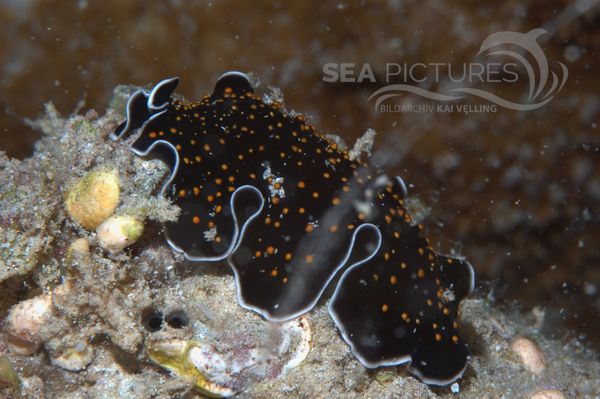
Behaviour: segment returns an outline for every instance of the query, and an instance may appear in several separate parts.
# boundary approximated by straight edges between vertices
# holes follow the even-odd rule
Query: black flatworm
[[[127,120],[112,134],[115,140],[140,131],[130,148],[138,155],[155,154],[172,164],[172,174],[161,191],[182,209],[178,221],[165,226],[167,240],[172,247],[194,261],[213,261],[227,259],[235,274],[239,304],[273,321],[289,320],[311,310],[333,278],[342,273],[328,308],[343,337],[361,363],[369,368],[410,363],[409,370],[426,383],[444,385],[461,377],[470,353],[458,334],[457,314],[460,301],[474,289],[473,268],[465,261],[436,254],[404,208],[405,186],[400,178],[390,179],[361,160],[351,160],[348,152],[315,131],[302,117],[288,114],[277,104],[266,104],[254,92],[246,75],[231,71],[219,79],[212,94],[193,104],[170,97],[178,82],[176,78],[161,81],[151,92],[140,90],[132,95],[127,105]]]

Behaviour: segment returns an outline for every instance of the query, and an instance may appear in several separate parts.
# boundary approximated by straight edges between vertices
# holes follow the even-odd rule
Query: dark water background
[[[190,1],[63,1],[5,0],[0,2],[0,149],[19,159],[30,155],[38,134],[27,127],[23,120],[42,114],[44,102],[52,101],[63,115],[92,108],[104,112],[116,84],[144,85],[175,74],[182,79],[178,92],[190,99],[200,98],[224,71],[234,69],[253,72],[265,83],[282,89],[288,108],[307,114],[320,131],[338,134],[351,143],[369,127],[379,132],[375,142],[376,158],[386,173],[403,175],[412,196],[430,211],[425,223],[434,246],[442,251],[454,250],[475,264],[481,294],[488,294],[506,306],[520,306],[526,311],[538,305],[547,311],[544,332],[555,337],[584,335],[599,349],[600,301],[600,127],[600,54],[600,7],[597,1],[515,1],[493,2],[458,1],[451,4],[435,1],[338,2]],[[385,63],[449,63],[460,65],[473,61],[484,38],[494,32],[509,30],[525,33],[537,27],[549,31],[539,39],[550,63],[563,62],[570,72],[565,88],[547,105],[534,111],[514,111],[500,108],[494,113],[410,113],[378,112],[368,99],[371,93],[385,84]],[[370,63],[379,83],[323,83],[324,63]],[[527,85],[503,85],[495,93],[517,100],[525,98]],[[437,103],[406,95],[394,102]],[[489,103],[472,99],[461,102],[475,106]]]

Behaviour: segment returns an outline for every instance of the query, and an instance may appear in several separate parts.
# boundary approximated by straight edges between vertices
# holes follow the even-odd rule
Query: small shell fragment
[[[13,306],[10,311],[7,324],[8,346],[15,354],[22,355],[30,355],[37,351],[41,344],[40,329],[43,324],[47,322],[51,315],[52,302],[50,294],[45,294],[21,302]]]
[[[51,358],[51,363],[65,369],[71,371],[79,371],[84,369],[93,361],[94,355],[93,349],[89,344],[81,342],[75,347],[66,350],[58,356]]]
[[[460,392],[460,385],[456,382],[452,384],[450,388],[452,392],[452,393],[456,394]]]
[[[270,379],[277,378],[298,365],[305,359],[311,349],[312,337],[310,326],[306,317],[302,317],[286,323],[279,324],[276,328],[280,337],[276,346],[270,347],[258,346],[241,350],[223,351],[208,344],[194,340],[167,339],[147,344],[146,349],[151,360],[182,378],[191,380],[199,391],[205,395],[218,398],[231,396],[245,389],[249,381]]]
[[[87,238],[78,238],[71,243],[67,249],[65,259],[64,266],[71,266],[79,261],[83,261],[86,262],[90,260],[90,244]]]
[[[110,252],[117,252],[122,250],[136,241],[140,237],[143,232],[143,223],[139,220],[131,216],[125,215],[120,216],[112,216],[102,223],[97,229],[97,236],[100,246]]]
[[[215,398],[229,397],[235,394],[234,390],[214,383],[208,380],[208,378],[198,370],[190,360],[190,353],[200,345],[197,342],[180,340],[171,340],[148,345],[146,349],[151,360],[182,378],[191,380],[197,389],[204,395]]]
[[[89,230],[93,230],[111,215],[113,214],[118,204],[120,195],[119,176],[116,169],[101,169],[88,173],[77,181],[67,192],[65,201],[65,205],[68,213],[72,219],[83,227]]]
[[[304,316],[281,325],[281,329],[287,339],[283,341],[279,348],[281,352],[285,352],[289,346],[294,348],[289,359],[284,366],[284,372],[298,366],[306,359],[312,347],[312,332],[307,317]],[[297,341],[295,345],[289,341],[289,337],[296,337]]]
[[[84,256],[89,254],[90,250],[89,241],[85,238],[78,238],[71,243],[67,250],[67,257],[75,255]]]
[[[543,353],[533,341],[523,337],[517,337],[512,341],[511,346],[512,351],[518,355],[525,368],[533,373],[538,374],[542,372],[546,367]]]

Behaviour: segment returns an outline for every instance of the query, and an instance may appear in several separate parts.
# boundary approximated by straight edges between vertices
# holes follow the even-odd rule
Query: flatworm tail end
[[[458,314],[458,306],[462,300],[473,292],[475,283],[474,269],[467,261],[442,255],[436,254],[437,264],[445,286],[444,291],[438,294],[443,305],[443,313],[449,314],[453,320],[451,326],[444,326],[441,322],[439,328],[442,332],[431,334],[425,334],[411,353],[412,361],[408,370],[427,384],[441,386],[447,385],[462,377],[467,365],[470,354],[467,346],[460,337],[457,330],[458,324],[455,319]],[[449,346],[449,340],[445,339],[448,334],[452,334]],[[437,339],[441,336],[435,334],[441,334],[442,339]]]
[[[429,385],[440,386],[445,386],[454,382],[462,377],[466,368],[470,354],[468,348],[460,339],[451,346],[443,342],[438,342],[434,337],[427,340],[421,340],[411,354],[411,362],[408,368],[408,371],[418,377],[420,380]]]
[[[343,274],[329,304],[329,311],[344,339],[350,346],[354,355],[365,367],[372,368],[410,363],[409,370],[425,383],[433,385],[446,385],[460,378],[465,369],[469,355],[468,349],[459,336],[457,319],[459,302],[473,290],[474,276],[471,266],[467,262],[439,255],[434,252],[426,239],[421,236],[420,227],[414,225],[404,209],[402,200],[404,189],[398,181],[385,192],[378,194],[378,209],[382,210],[374,222],[381,230],[383,241],[380,251],[366,262],[349,268]]]

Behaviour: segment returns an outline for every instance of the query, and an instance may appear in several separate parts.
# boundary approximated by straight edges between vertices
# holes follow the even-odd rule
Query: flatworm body
[[[165,226],[167,240],[172,247],[194,261],[213,261],[227,259],[235,274],[239,303],[270,320],[285,321],[310,311],[334,277],[341,276],[329,305],[330,313],[356,357],[368,368],[411,362],[409,370],[427,383],[445,385],[459,378],[465,369],[469,351],[458,335],[456,318],[460,301],[474,289],[473,269],[467,262],[436,254],[404,208],[405,187],[401,180],[377,174],[374,168],[359,160],[351,160],[348,152],[314,131],[301,116],[287,115],[278,104],[265,104],[254,92],[246,76],[235,71],[220,77],[212,94],[193,104],[170,98],[178,79],[163,80],[151,92],[139,91],[131,96],[127,109],[127,119],[114,133],[114,140],[141,131],[130,147],[138,155],[156,154],[172,165],[172,174],[161,191],[183,210],[178,221]]]

